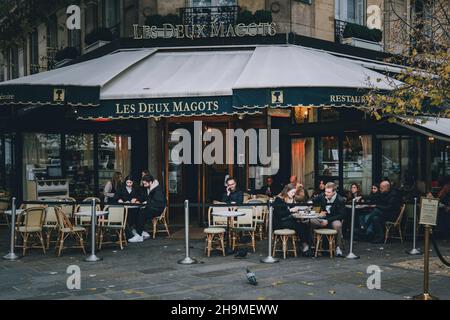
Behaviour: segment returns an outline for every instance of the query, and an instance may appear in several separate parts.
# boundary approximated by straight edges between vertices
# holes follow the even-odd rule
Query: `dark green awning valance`
[[[140,99],[110,100],[104,100],[99,107],[91,108],[78,108],[77,113],[79,119],[90,120],[101,118],[110,119],[156,118],[163,117],[198,116],[229,115],[247,113],[256,113],[255,111],[251,112],[242,112],[232,108],[232,96],[218,96],[216,97],[203,97],[171,98]]]
[[[249,89],[237,89],[233,90],[233,105],[235,109],[253,109],[271,107],[286,107],[302,105],[303,106],[312,106],[316,107],[325,106],[350,107],[356,107],[364,104],[366,98],[367,90],[351,88],[336,88],[292,87],[286,88],[271,88]]]
[[[99,106],[100,87],[74,86],[59,85],[55,86],[34,84],[30,85],[26,84],[22,84],[18,85],[0,85],[0,105],[38,105],[61,106],[67,105],[70,106],[92,107]]]

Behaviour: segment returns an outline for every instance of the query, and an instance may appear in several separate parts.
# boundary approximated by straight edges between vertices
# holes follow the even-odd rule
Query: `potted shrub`
[[[380,43],[382,39],[382,31],[378,29],[370,29],[365,26],[352,23],[347,23],[344,29],[342,43],[373,50],[382,51],[382,47]]]
[[[98,48],[112,41],[113,39],[113,35],[110,29],[106,28],[100,28],[92,31],[88,34],[85,37],[85,41],[86,45],[85,52],[89,52]]]

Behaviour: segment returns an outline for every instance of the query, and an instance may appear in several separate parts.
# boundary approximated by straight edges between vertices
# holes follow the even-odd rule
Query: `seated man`
[[[228,204],[242,204],[244,199],[243,192],[238,189],[236,181],[233,177],[229,177],[226,181],[227,189],[226,187],[226,192],[223,194],[222,201]]]
[[[144,242],[142,241],[151,237],[144,229],[145,223],[148,218],[151,219],[161,215],[166,206],[166,199],[164,195],[163,191],[158,181],[150,175],[142,177],[142,182],[144,190],[141,196],[140,202],[146,206],[139,210],[139,214],[136,227],[136,233],[133,238],[127,240],[132,243],[139,242]]]
[[[259,191],[260,194],[262,194],[266,195],[270,197],[274,197],[278,195],[282,190],[282,187],[276,182],[274,180],[270,175],[266,180],[266,185],[263,186]]]
[[[313,228],[331,228],[337,231],[336,242],[336,256],[341,258],[342,252],[340,248],[342,247],[342,220],[345,215],[345,199],[336,193],[336,184],[330,182],[325,185],[325,189],[324,196],[320,198],[320,206],[321,210],[320,215],[323,217],[319,219],[312,219],[311,224]]]
[[[399,212],[401,204],[401,198],[399,194],[392,188],[390,182],[385,180],[380,183],[380,194],[377,202],[373,210],[367,215],[365,223],[361,228],[367,229],[373,223],[374,238],[372,242],[375,243],[382,243],[384,240],[384,225],[386,221],[393,221],[396,217]]]

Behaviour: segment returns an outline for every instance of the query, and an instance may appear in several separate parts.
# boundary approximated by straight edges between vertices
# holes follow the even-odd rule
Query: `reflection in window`
[[[357,183],[360,187],[363,194],[369,194],[370,192],[372,181],[372,137],[368,135],[366,136],[355,136],[345,136],[343,143],[343,167],[344,189],[349,191],[352,183]]]
[[[98,145],[99,173],[98,171],[99,187],[100,191],[102,192],[107,181],[111,179],[115,171],[121,172],[123,177],[124,177],[130,174],[131,157],[131,137],[126,135],[104,134],[98,134]]]
[[[76,135],[66,135],[66,148],[65,152],[66,168],[66,174],[69,181],[69,190],[70,194],[80,198],[91,196],[94,194],[94,163],[93,158],[94,140],[92,134],[80,134]]]
[[[339,177],[339,145],[337,137],[329,136],[331,137],[321,137],[319,141],[318,158],[319,172],[319,176],[326,177]]]
[[[399,140],[383,140],[381,145],[382,149],[382,179],[387,178],[396,185],[398,186],[400,182],[400,171]]]
[[[8,193],[12,193],[13,181],[13,144],[11,135],[7,134],[8,135],[0,135],[0,194]]]

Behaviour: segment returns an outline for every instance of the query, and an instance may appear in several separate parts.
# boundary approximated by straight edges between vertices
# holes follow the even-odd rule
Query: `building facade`
[[[171,159],[171,133],[178,128],[194,131],[193,121],[202,121],[204,131],[216,129],[224,133],[226,129],[268,128],[280,130],[280,169],[274,178],[284,185],[294,173],[309,190],[315,189],[321,180],[337,182],[341,191],[349,189],[351,183],[358,183],[367,194],[372,184],[387,176],[398,187],[406,191],[418,187],[425,191],[436,185],[439,179],[450,174],[450,139],[441,139],[390,123],[376,121],[363,111],[353,108],[313,107],[298,104],[282,110],[266,109],[252,115],[193,116],[120,120],[98,118],[92,121],[77,121],[71,111],[52,107],[5,108],[0,119],[0,188],[17,195],[21,199],[31,199],[60,192],[80,199],[91,195],[100,196],[104,185],[115,171],[133,175],[137,181],[141,170],[148,168],[163,184],[170,203],[182,203],[184,199],[205,204],[198,211],[198,222],[206,220],[205,205],[220,197],[225,175],[237,176],[241,189],[258,190],[266,177],[246,160],[244,164],[178,165]],[[409,0],[384,1],[376,0],[174,0],[168,1],[146,0],[71,1],[81,8],[81,29],[69,31],[65,24],[72,13],[66,13],[68,2],[48,14],[44,22],[34,25],[23,41],[3,48],[0,54],[0,82],[89,61],[120,49],[143,47],[156,48],[184,48],[194,47],[209,50],[226,47],[239,49],[260,44],[294,44],[326,51],[343,58],[353,59],[374,65],[377,70],[385,69],[388,65],[375,66],[391,54],[402,52],[405,43],[398,42],[399,29],[393,16],[400,14],[409,22],[414,16],[414,9]],[[243,21],[250,23],[266,20],[269,14],[276,27],[277,36],[269,39],[264,37],[236,37],[232,38],[136,40],[134,25],[173,23],[222,21],[234,25]],[[375,27],[381,29],[381,37],[369,32]],[[368,38],[358,38],[364,31]],[[241,12],[251,12],[250,18]]]

